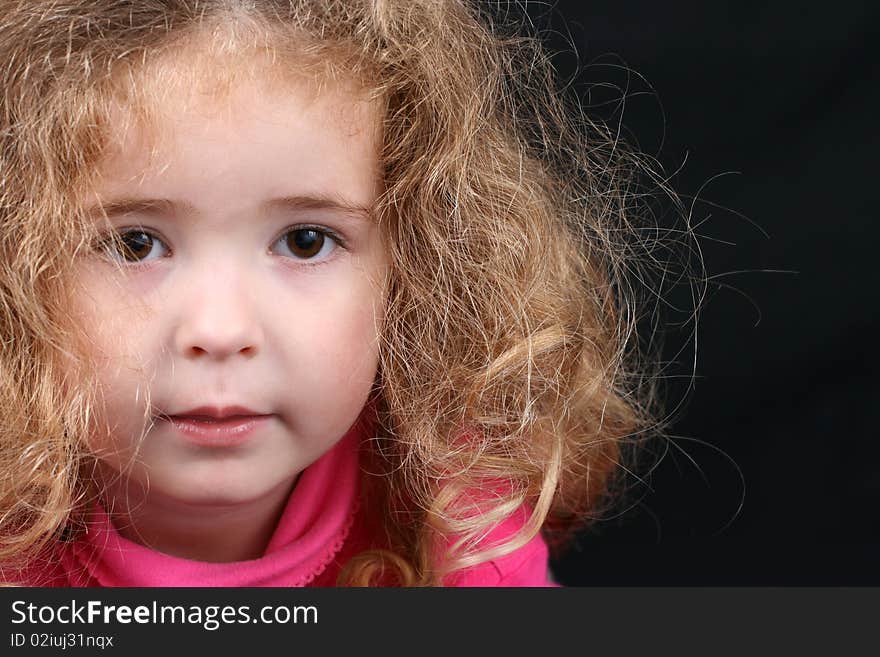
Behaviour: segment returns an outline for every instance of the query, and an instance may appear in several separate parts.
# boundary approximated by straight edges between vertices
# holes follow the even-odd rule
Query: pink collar
[[[174,586],[183,587],[304,586],[313,581],[328,565],[341,549],[351,529],[357,505],[358,483],[358,447],[364,436],[364,426],[361,418],[333,448],[303,472],[290,496],[280,521],[262,557],[253,560],[229,563],[211,563],[188,560],[155,551],[122,537],[115,529],[104,511],[100,510],[85,535],[62,551],[61,559],[69,586],[140,587]]]

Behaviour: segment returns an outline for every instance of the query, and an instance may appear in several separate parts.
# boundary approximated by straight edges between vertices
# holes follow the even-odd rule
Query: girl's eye
[[[325,229],[320,229],[316,227],[302,227],[287,231],[276,243],[283,255],[292,255],[295,259],[304,260],[323,260],[334,250],[337,245],[342,246],[340,239]]]
[[[167,255],[169,249],[160,238],[142,229],[131,229],[120,232],[102,242],[102,248],[111,259],[121,263],[136,264],[156,259]],[[280,237],[276,244],[282,255],[286,255],[298,260],[323,260],[338,246],[344,246],[343,241],[329,230],[315,227],[305,227],[290,230]]]
[[[159,238],[141,229],[135,229],[122,232],[105,241],[103,247],[106,253],[114,260],[126,263],[137,263],[161,257],[169,250]]]

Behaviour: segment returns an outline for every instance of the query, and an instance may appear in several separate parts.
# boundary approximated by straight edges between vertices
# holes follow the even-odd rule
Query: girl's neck
[[[246,504],[223,506],[186,504],[177,501],[151,496],[126,504],[105,505],[115,527],[123,537],[163,553],[191,560],[209,562],[232,562],[256,559],[262,556],[278,524],[296,480],[269,492],[270,494]],[[131,500],[131,492],[107,490],[107,499]]]

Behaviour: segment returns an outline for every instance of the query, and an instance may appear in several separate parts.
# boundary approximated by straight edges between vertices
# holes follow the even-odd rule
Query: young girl
[[[30,0],[8,3],[0,20],[0,254],[0,407],[3,411],[0,459],[0,561],[6,583],[61,586],[550,585],[547,545],[558,546],[601,510],[619,470],[625,443],[654,426],[651,390],[636,363],[634,299],[624,275],[632,248],[627,182],[629,157],[599,127],[574,118],[555,92],[550,65],[535,40],[508,34],[478,7],[456,1],[160,0],[142,1]]]

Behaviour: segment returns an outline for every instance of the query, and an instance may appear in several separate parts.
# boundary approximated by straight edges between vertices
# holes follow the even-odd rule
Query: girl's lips
[[[203,416],[169,416],[170,423],[191,442],[201,446],[214,447],[228,447],[242,444],[257,430],[264,427],[273,416],[269,415],[239,415],[220,419],[215,417]]]

